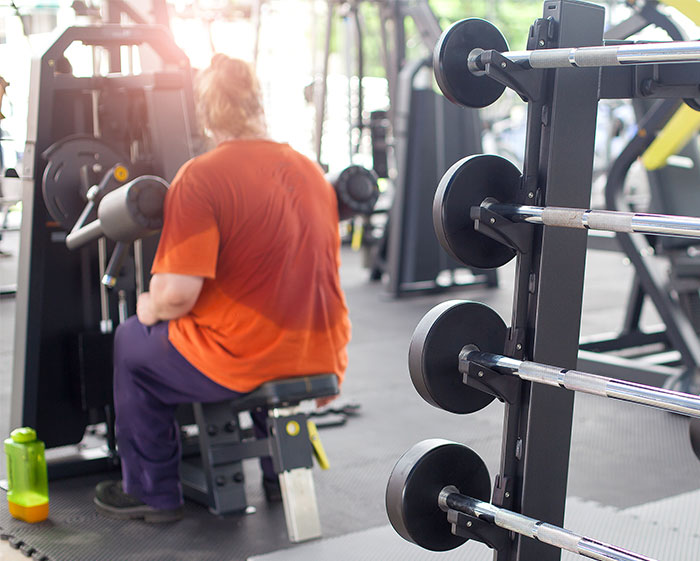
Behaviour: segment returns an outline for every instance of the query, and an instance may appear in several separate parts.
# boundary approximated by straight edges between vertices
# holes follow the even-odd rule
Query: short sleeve
[[[205,186],[187,173],[187,168],[183,168],[174,180],[166,195],[164,209],[164,224],[151,273],[171,273],[211,278],[215,277],[219,252],[220,234],[213,201],[208,195]]]

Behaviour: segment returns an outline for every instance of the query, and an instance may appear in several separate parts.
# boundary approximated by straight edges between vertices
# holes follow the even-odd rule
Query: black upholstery
[[[256,389],[242,397],[237,399],[232,402],[235,411],[245,411],[260,407],[278,407],[296,404],[303,400],[335,395],[339,392],[337,375],[333,374],[316,374],[304,376],[293,377],[266,382]]]

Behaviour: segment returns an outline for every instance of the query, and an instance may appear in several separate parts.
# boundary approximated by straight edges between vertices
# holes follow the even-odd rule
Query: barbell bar
[[[440,508],[446,511],[450,509],[467,514],[476,518],[486,520],[501,528],[514,532],[521,535],[591,559],[602,560],[631,561],[653,561],[649,557],[642,555],[580,535],[560,527],[540,521],[536,519],[460,494],[458,489],[453,486],[447,486],[441,491],[438,501]]]
[[[523,222],[558,227],[618,232],[652,234],[673,237],[700,239],[700,218],[694,217],[602,210],[553,207],[540,207],[524,205],[504,204],[485,201],[482,206],[514,222]]]
[[[700,218],[696,217],[600,210],[522,205],[512,203],[519,198],[534,198],[534,193],[521,193],[521,175],[517,167],[508,160],[499,156],[482,154],[467,157],[454,164],[444,175],[436,191],[433,206],[433,220],[437,236],[444,248],[455,258],[469,266],[484,268],[498,267],[510,261],[517,254],[514,249],[480,232],[475,228],[477,219],[485,227],[496,228],[507,222],[524,223],[566,228],[661,235],[661,236],[700,239]],[[484,222],[483,212],[472,210],[477,207],[488,212],[488,216]]]
[[[505,71],[510,62],[521,69],[596,68],[616,66],[700,62],[700,41],[663,42],[562,48],[544,48],[526,51],[509,51],[505,38],[493,24],[479,18],[467,18],[453,24],[443,32],[434,50],[434,65],[436,79],[440,88],[446,97],[455,103],[470,107],[485,107],[498,99],[506,86],[484,74],[491,61],[490,51],[497,51],[502,57],[500,65]]]
[[[558,367],[530,361],[523,361],[491,353],[482,352],[467,344],[459,355],[459,371],[467,374],[470,361],[504,375],[514,375],[523,380],[562,388],[583,393],[605,397],[633,403],[645,405],[669,412],[700,418],[700,396],[694,395],[607,377],[576,370],[563,369]]]
[[[560,48],[523,51],[501,52],[502,56],[517,64],[531,68],[547,69],[573,67],[577,68],[648,64],[692,62],[700,62],[700,41],[681,41],[677,42],[668,42],[568,48]],[[467,67],[472,73],[484,71],[486,66],[483,59],[484,49],[476,48],[467,54]]]
[[[416,444],[399,459],[390,476],[386,492],[386,507],[392,527],[406,540],[433,551],[444,551],[458,547],[469,539],[479,540],[481,536],[475,522],[482,522],[488,527],[494,526],[504,530],[500,540],[508,540],[508,531],[599,561],[654,561],[650,558],[573,532],[566,529],[493,505],[487,501],[490,495],[490,477],[485,463],[475,452],[465,445],[441,439],[429,439]],[[465,514],[468,518],[460,518],[457,513]]]
[[[521,361],[503,355],[507,327],[499,314],[487,305],[476,302],[454,300],[439,304],[427,313],[417,326],[409,347],[409,369],[412,381],[419,394],[429,403],[439,408],[459,414],[471,413],[487,406],[497,395],[486,391],[489,381],[478,368],[475,373],[469,367],[473,364],[501,375],[511,375],[526,381],[559,387],[570,390],[648,406],[665,411],[700,418],[700,396],[655,387],[579,371],[528,361]],[[487,385],[476,386],[465,383],[469,378],[478,383]]]

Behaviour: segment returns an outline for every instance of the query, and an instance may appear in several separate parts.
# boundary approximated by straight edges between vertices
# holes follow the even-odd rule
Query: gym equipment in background
[[[482,123],[477,111],[456,107],[432,89],[431,62],[425,58],[411,60],[407,57],[408,29],[415,28],[426,53],[432,50],[441,33],[440,24],[428,1],[381,0],[368,2],[377,12],[384,66],[387,77],[389,107],[371,112],[368,124],[364,115],[364,41],[367,31],[359,9],[362,2],[346,2],[343,21],[346,34],[343,38],[350,72],[357,70],[357,95],[349,99],[349,113],[357,114],[349,125],[350,161],[358,155],[364,130],[370,129],[373,168],[379,177],[388,179],[386,192],[376,210],[354,225],[360,235],[352,239],[361,242],[371,280],[383,280],[386,291],[393,297],[474,285],[498,286],[497,271],[465,267],[446,254],[432,235],[430,205],[439,176],[456,160],[464,155],[481,152]],[[313,87],[316,111],[316,159],[321,162],[329,58],[336,2],[328,0],[327,4],[322,76]]]
[[[700,368],[700,261],[696,255],[697,241],[692,239],[643,236],[619,231],[614,238],[633,266],[635,271],[623,322],[616,334],[588,338],[582,343],[579,355],[579,367],[618,377],[635,377],[646,382],[688,392],[696,393]],[[670,137],[670,125],[675,116],[697,105],[689,92],[682,92],[686,105],[679,97],[655,100],[636,97],[631,102],[638,122],[633,135],[608,170],[604,202],[609,210],[636,212],[640,209],[640,195],[645,194],[649,200],[642,208],[651,212],[700,216],[700,197],[697,189],[700,156],[694,143],[689,143],[670,159],[666,157],[667,165],[646,170],[645,177],[629,172],[635,161],[645,161],[645,155],[659,156],[659,140]],[[606,40],[623,40],[651,26],[663,31],[674,41],[686,40],[683,31],[666,13],[659,10],[656,1],[635,4],[631,17],[606,31]],[[659,328],[640,325],[643,309],[646,303],[653,305],[664,325]],[[645,83],[654,87],[655,80],[648,76]]]
[[[137,294],[147,286],[150,266],[159,239],[155,235],[136,242],[125,260],[123,270],[111,292],[97,280],[104,276],[112,243],[103,238],[72,252],[66,246],[66,237],[77,221],[93,221],[102,197],[136,177],[149,174],[170,181],[182,164],[196,154],[202,141],[197,134],[189,62],[165,28],[147,25],[101,25],[67,28],[43,54],[33,62],[28,134],[21,176],[24,184],[23,215],[20,237],[11,413],[12,426],[33,426],[46,442],[50,478],[109,469],[116,464],[115,441],[108,421],[107,440],[91,437],[92,427],[112,418],[111,371],[113,318],[134,314]],[[91,76],[75,76],[68,57],[81,49],[96,69]],[[140,55],[141,74],[131,72],[133,59]]]

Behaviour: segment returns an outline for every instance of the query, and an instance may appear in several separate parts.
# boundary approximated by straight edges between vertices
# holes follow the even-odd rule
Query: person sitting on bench
[[[268,139],[258,80],[247,63],[218,54],[198,77],[197,90],[202,121],[218,146],[184,164],[173,181],[165,200],[164,225],[152,269],[150,291],[139,295],[136,314],[117,327],[114,345],[114,394],[118,451],[121,458],[122,481],[103,481],[96,487],[95,505],[100,514],[121,519],[143,519],[150,522],[178,520],[183,516],[183,497],[179,478],[180,444],[175,412],[178,403],[232,400],[273,379],[310,374],[335,373],[341,383],[346,367],[350,325],[346,303],[339,281],[340,245],[336,194],[318,165],[288,146]],[[262,462],[264,480],[275,484],[277,477],[269,460]],[[252,415],[258,432],[266,430],[264,413]]]

